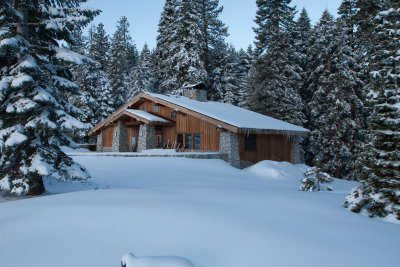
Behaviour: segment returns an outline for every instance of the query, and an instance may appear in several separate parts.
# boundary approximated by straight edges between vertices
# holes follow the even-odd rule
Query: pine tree
[[[346,33],[347,29],[342,21],[335,22],[330,13],[326,10],[314,30],[310,56],[313,59],[310,64],[313,70],[310,76],[309,91],[314,92],[309,106],[310,114],[310,136],[308,150],[308,159],[313,165],[317,164],[326,172],[339,178],[347,178],[353,166],[359,133],[362,126],[361,112],[363,107],[361,92],[363,84],[358,75],[358,65],[348,37]]]
[[[325,183],[329,183],[333,182],[333,178],[328,174],[322,171],[322,169],[318,167],[313,167],[308,169],[307,169],[305,173],[304,172],[304,177],[301,181],[301,185],[299,188],[300,191],[320,191],[325,189],[321,185]],[[328,186],[326,190],[331,191],[333,191],[332,187]]]
[[[400,171],[399,167],[400,159],[400,96],[399,83],[400,64],[399,60],[400,50],[400,36],[398,23],[400,19],[400,2],[388,0],[379,3],[380,11],[376,14],[373,23],[373,45],[374,49],[370,57],[371,82],[367,87],[368,91],[368,102],[369,114],[366,135],[366,142],[362,156],[363,162],[359,167],[361,185],[353,190],[345,200],[345,206],[355,212],[367,211],[370,216],[389,217],[400,220]]]
[[[68,94],[68,101],[82,112],[76,116],[86,127],[78,131],[72,132],[70,137],[76,142],[84,143],[88,143],[90,139],[87,136],[87,131],[94,126],[93,121],[96,118],[95,113],[98,108],[98,104],[93,96],[97,93],[88,81],[88,76],[90,76],[93,63],[84,63],[79,65],[71,64],[70,68],[73,75],[72,81],[79,87],[80,94],[72,93]],[[87,38],[83,36],[82,30],[78,29],[72,33],[74,39],[74,43],[69,45],[69,49],[82,55],[87,55],[87,51],[88,45]],[[94,29],[92,26],[89,30],[89,36],[91,36]]]
[[[219,47],[223,47],[225,42],[225,37],[229,36],[228,35],[228,29],[225,25],[219,18],[224,8],[219,6],[219,0],[197,0],[195,3],[199,11],[200,16],[201,38],[200,42],[202,47],[201,58],[203,61],[203,65],[209,76],[211,75],[215,68],[220,68],[220,66],[215,66],[215,61],[213,57],[215,50],[219,50]]]
[[[181,94],[180,88],[185,85],[207,81],[207,73],[204,67],[204,65],[201,59],[202,49],[200,41],[202,32],[200,26],[201,15],[196,8],[194,0],[182,0],[179,10],[177,24],[178,24],[177,37],[175,43],[175,48],[171,47],[176,53],[172,55],[170,62],[168,75],[172,80],[176,81],[175,88],[172,92],[176,94]]]
[[[87,75],[83,75],[84,80],[83,82],[87,84],[88,91],[92,93],[89,94],[95,99],[95,103],[97,103],[97,107],[92,109],[95,115],[91,121],[94,126],[110,115],[114,110],[113,92],[106,71],[108,65],[108,61],[110,46],[109,38],[104,29],[104,25],[100,23],[89,37],[88,44],[88,56],[96,62],[95,64],[91,64]]]
[[[69,92],[78,92],[77,86],[70,81],[71,74],[65,62],[80,63],[89,59],[67,49],[60,47],[58,41],[73,42],[72,32],[85,26],[98,14],[98,10],[78,7],[83,1],[41,1],[3,1],[0,7],[0,75],[1,80],[0,105],[0,188],[12,194],[20,194],[37,195],[44,192],[43,178],[52,175],[63,181],[67,179],[85,179],[89,177],[85,169],[76,163],[61,150],[58,146],[72,144],[71,140],[63,132],[72,130],[83,125],[75,117],[77,113],[77,108],[68,103],[65,97]]]
[[[375,0],[354,0],[350,2],[350,3],[342,7],[349,7],[349,5],[352,9],[354,4],[354,9],[355,14],[353,14],[353,9],[349,15],[352,15],[352,20],[355,24],[357,28],[356,35],[358,44],[365,54],[370,54],[371,50],[373,46],[372,40],[375,26],[373,22],[375,14],[379,11],[379,1]],[[341,14],[344,13],[340,10]],[[355,2],[353,5],[353,1]]]
[[[304,113],[306,117],[306,122],[305,126],[308,126],[307,123],[309,116],[306,106],[311,99],[311,94],[307,91],[308,87],[306,82],[308,77],[310,73],[309,64],[309,58],[308,58],[310,42],[311,28],[311,21],[306,10],[303,8],[297,21],[294,27],[293,36],[296,56],[295,57],[297,63],[301,69],[301,74],[300,72],[301,80],[301,84],[299,92],[305,107]]]
[[[294,8],[289,6],[291,0],[277,1],[279,0],[271,0],[269,1],[257,1],[258,9],[256,19],[258,27],[254,29],[256,34],[256,53],[257,57],[255,65],[255,90],[252,101],[253,102],[252,109],[263,114],[298,125],[304,125],[303,103],[299,95],[299,84],[301,84],[300,68],[294,59],[295,57],[295,51],[293,41],[291,35],[294,25],[293,19],[295,12]]]
[[[134,64],[134,57],[138,54],[134,52],[135,48],[132,42],[132,39],[129,33],[129,23],[126,17],[123,16],[118,22],[117,29],[114,34],[111,40],[111,45],[109,57],[109,61],[108,65],[107,72],[113,92],[113,96],[114,102],[113,106],[116,110],[118,108],[126,102],[126,96],[128,92],[128,81],[129,73]]]
[[[160,20],[158,27],[157,44],[155,55],[155,69],[156,77],[159,82],[159,91],[170,91],[174,89],[177,81],[173,79],[177,78],[172,76],[171,75],[171,68],[172,64],[171,60],[172,56],[176,53],[177,47],[175,44],[178,38],[177,34],[178,26],[177,22],[178,20],[178,0],[166,0]]]
[[[105,71],[108,64],[108,55],[110,48],[110,43],[109,38],[105,31],[104,26],[101,22],[92,32],[90,35],[88,47],[88,54],[90,58],[99,63],[101,67],[100,67],[102,71]]]
[[[147,91],[154,91],[154,71],[153,67],[152,58],[149,50],[147,44],[145,44],[142,50],[140,55],[140,59],[136,67],[134,67],[130,75],[131,84],[129,89],[128,98],[129,100],[137,96],[140,92]]]
[[[240,55],[239,55],[241,63],[240,62],[241,67],[241,71],[240,86],[238,94],[238,106],[244,108],[249,109],[251,105],[251,97],[253,94],[255,86],[254,81],[255,70],[253,66],[254,64],[254,54],[253,50],[251,46],[249,46],[246,52],[240,52]]]

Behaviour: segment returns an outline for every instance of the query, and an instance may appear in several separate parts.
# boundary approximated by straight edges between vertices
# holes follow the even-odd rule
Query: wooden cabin
[[[151,93],[142,93],[137,96],[89,131],[89,135],[97,135],[97,152],[124,152],[135,151],[140,152],[144,150],[156,148],[173,148],[186,151],[216,151],[226,154],[226,158],[229,163],[236,167],[246,166],[264,160],[285,161],[293,163],[300,163],[299,146],[299,138],[308,134],[308,130],[301,127],[225,103],[207,101],[207,89],[201,84],[185,87],[184,96],[167,95]]]

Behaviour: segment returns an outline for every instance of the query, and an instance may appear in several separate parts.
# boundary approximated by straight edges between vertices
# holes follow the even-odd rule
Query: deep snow
[[[126,253],[132,252],[136,256],[179,256],[189,259],[197,267],[332,266],[398,266],[398,248],[400,237],[400,226],[350,212],[342,207],[344,197],[356,183],[339,180],[333,181],[334,192],[299,192],[298,187],[306,166],[266,161],[244,170],[238,170],[219,160],[201,160],[181,158],[143,158],[86,156],[73,158],[88,169],[93,177],[89,183],[70,182],[61,184],[51,179],[46,180],[49,196],[0,203],[0,266],[31,266],[35,267],[92,266],[101,267],[120,266],[121,257]],[[50,194],[69,192],[65,194]]]

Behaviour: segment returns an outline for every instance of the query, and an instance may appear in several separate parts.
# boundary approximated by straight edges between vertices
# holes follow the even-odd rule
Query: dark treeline
[[[223,9],[217,0],[166,0],[159,24],[156,47],[152,50],[146,45],[138,50],[128,29],[130,24],[125,17],[121,17],[113,34],[108,37],[102,24],[90,27],[87,35],[82,36],[82,27],[68,28],[67,48],[94,60],[87,64],[66,66],[73,72],[71,78],[81,91],[77,96],[73,89],[65,94],[69,103],[81,110],[75,116],[87,126],[81,131],[74,131],[74,138],[80,142],[91,142],[84,133],[141,91],[180,94],[184,85],[202,82],[209,87],[209,100],[226,102],[310,129],[310,136],[303,140],[303,156],[306,164],[317,167],[335,177],[360,181],[361,185],[346,198],[345,205],[355,212],[366,208],[371,215],[386,216],[391,214],[400,219],[400,168],[400,99],[398,83],[400,50],[398,24],[400,13],[400,5],[398,0],[344,0],[338,11],[338,19],[325,10],[316,24],[312,26],[306,10],[297,11],[291,4],[291,0],[256,0],[257,8],[254,46],[239,50],[226,42],[228,27],[219,19]],[[2,129],[9,127],[4,124],[4,115],[0,115]],[[2,79],[12,73],[2,71]],[[2,152],[2,162],[10,155]],[[2,167],[0,171],[4,177],[6,168]],[[0,103],[6,103],[2,93]]]

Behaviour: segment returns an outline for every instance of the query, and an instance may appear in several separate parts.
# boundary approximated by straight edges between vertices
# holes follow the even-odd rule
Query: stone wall
[[[189,98],[195,100],[203,102],[207,102],[207,90],[199,89],[186,89],[184,92],[184,96]]]
[[[103,141],[104,137],[103,132],[102,130],[101,132],[98,136],[97,134],[97,138],[96,151],[99,152],[103,152]]]
[[[292,148],[291,163],[294,164],[298,164],[303,163],[301,157],[301,152],[300,137],[298,136],[294,137],[293,137],[291,141],[292,141]]]
[[[137,151],[140,152],[143,150],[150,149],[155,149],[156,147],[156,142],[155,129],[154,125],[142,124],[139,129],[139,136],[138,140]]]
[[[220,133],[220,137],[219,152],[227,155],[226,158],[227,162],[228,162],[233,166],[237,168],[240,168],[240,158],[239,153],[238,138],[237,134],[229,131],[223,132],[222,130]]]
[[[129,151],[129,147],[128,132],[127,127],[123,125],[122,121],[118,121],[118,125],[114,127],[113,139],[112,146],[112,151],[115,152],[127,152]]]

